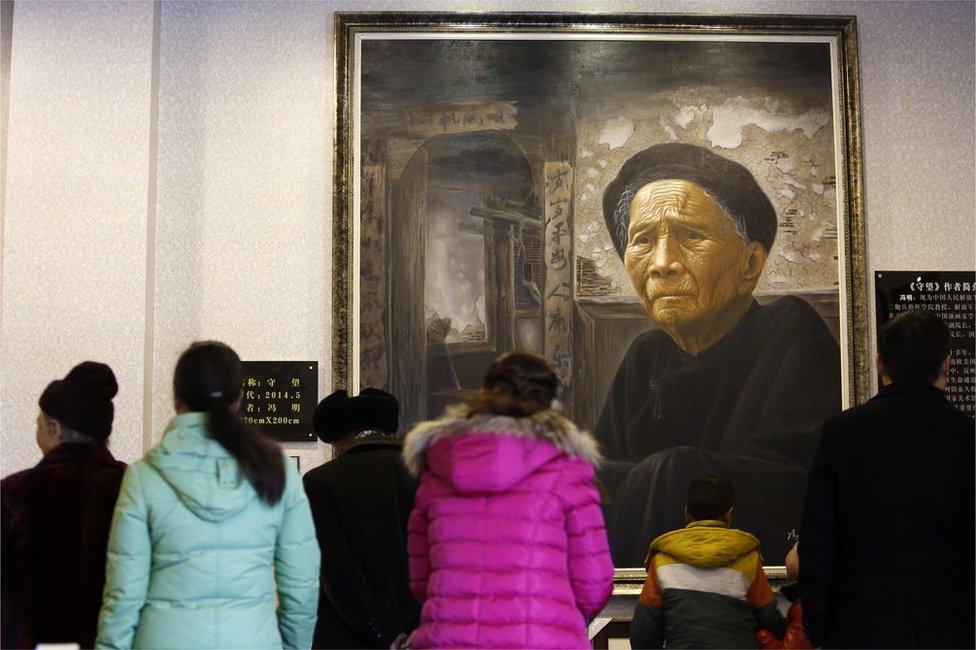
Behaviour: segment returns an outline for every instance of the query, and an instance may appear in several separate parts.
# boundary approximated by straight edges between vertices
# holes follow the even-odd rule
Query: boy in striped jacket
[[[730,527],[735,500],[734,487],[720,476],[706,475],[695,479],[689,486],[685,511],[688,526],[660,536],[652,542],[646,562],[648,575],[632,619],[631,644],[633,648],[714,648],[757,648],[756,629],[769,629],[778,639],[783,636],[785,621],[777,609],[773,593],[765,575],[758,541],[753,535]]]

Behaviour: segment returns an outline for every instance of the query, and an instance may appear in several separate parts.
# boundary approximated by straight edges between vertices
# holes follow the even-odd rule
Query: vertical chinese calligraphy
[[[568,386],[572,375],[572,363],[573,271],[570,262],[573,257],[571,233],[572,229],[570,204],[573,186],[573,167],[566,161],[549,161],[544,164],[545,184],[545,210],[544,259],[546,266],[546,273],[544,299],[545,326],[545,355],[552,365],[564,386]]]

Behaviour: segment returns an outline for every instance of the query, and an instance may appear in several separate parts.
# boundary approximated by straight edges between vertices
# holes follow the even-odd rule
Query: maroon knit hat
[[[109,366],[98,362],[86,361],[74,367],[64,379],[51,382],[43,392],[38,403],[43,412],[66,427],[99,440],[104,440],[110,436],[114,414],[112,399],[118,392],[118,386],[113,372]]]

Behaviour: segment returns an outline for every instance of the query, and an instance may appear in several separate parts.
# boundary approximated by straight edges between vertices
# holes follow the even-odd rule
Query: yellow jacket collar
[[[665,533],[654,540],[651,544],[646,562],[648,564],[651,556],[658,552],[666,554],[681,562],[704,568],[713,568],[725,566],[759,547],[759,540],[750,533],[732,528],[720,520],[700,520],[689,523],[685,528]]]

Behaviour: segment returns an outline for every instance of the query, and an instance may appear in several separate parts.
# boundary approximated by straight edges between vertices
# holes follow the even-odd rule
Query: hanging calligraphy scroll
[[[564,386],[568,386],[572,375],[572,286],[573,274],[570,262],[573,258],[571,230],[571,201],[573,186],[573,170],[568,162],[545,162],[545,236],[544,243],[546,270],[545,293],[545,356],[549,360]]]
[[[362,385],[386,390],[389,381],[388,368],[386,327],[384,320],[387,300],[386,295],[386,275],[384,254],[385,246],[384,212],[385,208],[385,167],[377,165],[363,165],[361,183],[363,206],[363,213],[360,222],[360,368]]]

